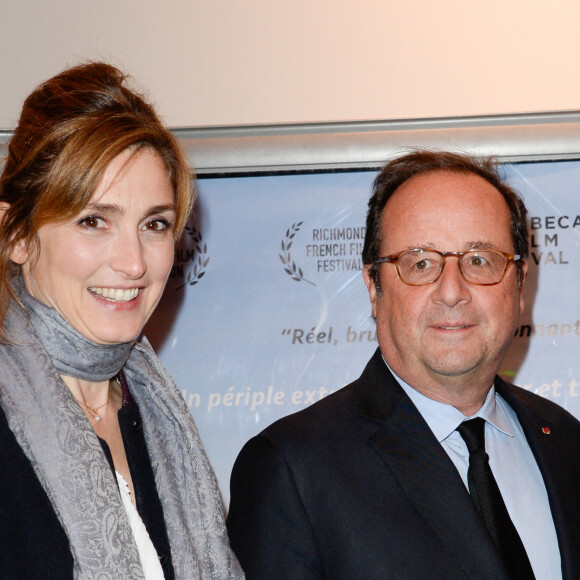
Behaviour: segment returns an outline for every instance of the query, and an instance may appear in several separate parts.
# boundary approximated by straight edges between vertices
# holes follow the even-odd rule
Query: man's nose
[[[442,265],[442,271],[438,280],[434,283],[436,287],[432,296],[432,299],[443,303],[447,306],[451,307],[463,301],[469,301],[471,298],[469,283],[465,280],[461,272],[458,258],[454,256],[447,256]]]

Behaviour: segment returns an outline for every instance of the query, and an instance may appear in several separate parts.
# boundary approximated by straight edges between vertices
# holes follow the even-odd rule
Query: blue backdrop
[[[199,183],[199,203],[175,256],[175,264],[161,303],[145,332],[177,382],[196,421],[227,503],[230,470],[237,454],[246,440],[280,417],[301,409],[358,377],[377,345],[368,296],[361,276],[361,255],[367,202],[375,172],[350,172],[202,179]],[[580,385],[578,355],[580,340],[579,274],[580,214],[579,207],[580,161],[505,165],[506,176],[526,200],[530,215],[530,272],[525,290],[526,310],[501,372],[506,379],[555,401],[580,418]]]

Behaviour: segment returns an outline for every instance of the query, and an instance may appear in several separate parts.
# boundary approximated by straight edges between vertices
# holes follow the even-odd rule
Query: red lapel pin
[[[542,433],[546,435],[550,435],[551,433],[551,431],[549,427],[545,426],[543,427],[542,428]]]

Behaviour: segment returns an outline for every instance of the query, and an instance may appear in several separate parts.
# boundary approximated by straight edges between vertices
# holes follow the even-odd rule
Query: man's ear
[[[523,296],[523,289],[525,281],[527,276],[528,268],[528,263],[526,259],[522,264],[521,269],[519,273],[519,278],[518,282],[520,298],[520,314],[524,313],[525,306]]]
[[[372,307],[372,311],[371,313],[373,318],[376,318],[376,306],[377,298],[378,294],[375,282],[371,271],[372,265],[366,264],[363,268],[363,278],[368,291],[370,300]]]
[[[10,255],[10,259],[15,263],[21,265],[28,261],[28,255],[27,244],[24,240],[20,240],[12,247]],[[4,216],[10,207],[10,204],[6,202],[0,202],[0,224],[4,220]]]

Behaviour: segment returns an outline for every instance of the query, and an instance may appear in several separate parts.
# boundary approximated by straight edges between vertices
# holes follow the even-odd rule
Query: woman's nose
[[[111,266],[114,270],[122,273],[130,279],[138,279],[142,277],[147,269],[142,242],[138,233],[134,233],[120,236],[115,242],[115,246],[111,260]]]

